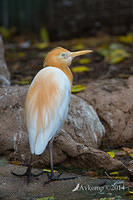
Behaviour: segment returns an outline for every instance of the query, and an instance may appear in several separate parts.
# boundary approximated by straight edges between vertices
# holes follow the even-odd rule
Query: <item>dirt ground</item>
[[[120,78],[124,79],[127,78],[131,75],[133,75],[133,60],[132,56],[133,52],[133,35],[124,36],[124,43],[123,38],[116,36],[112,36],[101,33],[95,37],[75,39],[67,41],[61,41],[47,44],[38,42],[31,40],[30,43],[28,41],[31,39],[25,41],[23,36],[18,37],[17,40],[6,43],[5,48],[5,56],[8,67],[11,74],[11,85],[17,84],[22,85],[29,84],[40,69],[42,69],[45,57],[50,50],[56,47],[60,46],[70,50],[70,51],[74,51],[86,49],[92,49],[93,53],[86,55],[78,57],[72,61],[71,69],[74,67],[81,67],[81,72],[73,72],[74,78],[73,85],[78,84],[86,84],[91,81],[98,79],[116,78]],[[23,46],[27,43],[29,44],[29,46],[25,48]],[[83,67],[88,67],[88,71],[83,69]]]
[[[47,175],[45,174],[37,178],[32,178],[30,183],[27,185],[26,181],[26,177],[20,178],[21,177],[16,177],[11,174],[11,170],[17,173],[22,173],[25,171],[25,167],[8,164],[5,165],[1,166],[0,167],[0,200],[44,200],[46,199],[41,199],[39,198],[50,197],[54,199],[55,200],[82,200],[80,199],[89,200],[87,199],[93,200],[97,200],[104,197],[119,197],[119,199],[123,199],[123,196],[127,190],[127,187],[123,184],[124,182],[122,181],[106,179],[101,179],[91,178],[88,176],[84,176],[76,175],[78,177],[77,178],[73,180],[61,181],[52,182],[46,185],[44,185],[44,181],[48,180],[47,179]],[[76,174],[74,174],[63,172],[65,173],[61,176],[64,177],[69,177],[74,175]],[[38,169],[33,169],[33,172],[38,172]],[[79,188],[76,190],[76,186]],[[71,191],[75,189],[76,191]]]

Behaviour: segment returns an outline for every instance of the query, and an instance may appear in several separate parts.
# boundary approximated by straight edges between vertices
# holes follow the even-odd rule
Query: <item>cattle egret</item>
[[[30,86],[29,90],[27,94],[25,106],[25,116],[27,129],[29,138],[30,149],[32,155],[39,155],[43,153],[48,143],[49,143],[50,160],[51,172],[48,176],[48,182],[56,180],[63,180],[75,178],[76,177],[64,178],[59,178],[60,174],[57,176],[54,175],[53,166],[53,160],[52,149],[54,136],[56,135],[58,130],[62,127],[67,116],[70,99],[71,89],[72,84],[73,76],[69,67],[73,59],[74,58],[81,55],[87,54],[92,52],[92,50],[86,50],[74,52],[71,52],[61,47],[57,47],[48,53],[44,62],[44,68],[39,71],[33,80]],[[33,175],[31,172],[31,159],[27,171],[23,174],[16,174],[12,171],[13,175],[22,176],[26,175],[28,180]]]

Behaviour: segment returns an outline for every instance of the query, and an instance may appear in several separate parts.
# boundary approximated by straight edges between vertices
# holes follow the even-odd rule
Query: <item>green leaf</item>
[[[87,64],[91,62],[91,59],[87,58],[81,58],[83,59],[79,59],[78,63],[81,64]]]
[[[54,200],[55,199],[54,196],[50,196],[52,197],[49,197],[37,198],[37,200]]]
[[[118,49],[122,49],[123,47],[121,44],[117,43],[111,43],[109,46],[110,51],[111,50]]]
[[[71,93],[75,93],[85,90],[86,87],[82,85],[75,85],[76,86],[73,86],[71,91],[73,92]]]
[[[100,55],[106,57],[109,53],[109,47],[105,45],[103,45],[99,47],[98,46],[97,50]]]
[[[40,38],[42,42],[47,42],[47,44],[50,40],[49,41],[49,36],[47,31],[46,28],[45,29],[44,27],[40,29]]]
[[[110,157],[114,158],[115,157],[115,153],[112,151],[108,152],[107,152],[110,156]]]
[[[111,46],[105,47],[104,46],[97,49],[97,50],[100,54],[101,55],[105,57],[106,61],[110,63],[111,64],[115,64],[119,63],[125,59],[125,58],[129,58],[131,55],[125,50],[121,44],[116,43],[112,43],[112,44],[109,45]]]
[[[128,155],[131,156],[129,157],[133,158],[133,153]]]
[[[129,58],[130,56],[131,55],[127,52],[125,51],[127,50],[121,49],[113,49],[110,53],[108,57],[107,56],[107,61],[109,61],[109,63],[114,64],[120,63],[122,61],[126,58]]]
[[[76,66],[72,68],[72,71],[75,72],[80,72],[78,73],[83,72],[90,72],[92,70],[90,68],[82,65],[80,66]]]

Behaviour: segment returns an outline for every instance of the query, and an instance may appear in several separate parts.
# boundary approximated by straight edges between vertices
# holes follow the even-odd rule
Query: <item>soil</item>
[[[3,200],[37,200],[40,198],[44,198],[40,200],[46,200],[44,197],[50,197],[55,199],[53,200],[82,200],[80,199],[89,200],[95,200],[100,198],[109,197],[114,197],[117,199],[126,199],[126,198],[125,194],[128,188],[124,182],[122,181],[115,180],[102,178],[93,178],[89,176],[83,176],[75,174],[69,173],[64,172],[62,176],[62,177],[66,177],[77,176],[77,178],[73,180],[69,180],[52,182],[46,185],[44,185],[44,183],[47,179],[47,175],[45,174],[37,178],[32,178],[30,183],[27,185],[26,181],[26,177],[20,178],[21,177],[16,177],[11,174],[11,170],[17,173],[23,173],[26,169],[25,167],[21,166],[13,165],[9,164],[5,164],[2,166],[0,166],[1,170],[0,171],[0,199]],[[33,169],[33,172],[37,173],[38,171],[37,169]],[[76,186],[79,188],[76,190]],[[76,191],[71,191],[75,189]]]
[[[116,36],[112,36],[106,35],[102,33],[96,37],[81,39],[79,39],[49,43],[47,47],[43,48],[35,48],[34,44],[33,44],[27,48],[22,48],[19,43],[7,43],[5,47],[6,49],[6,61],[9,69],[11,73],[11,85],[17,84],[21,85],[25,84],[29,84],[33,78],[37,73],[43,66],[43,62],[45,57],[50,50],[58,46],[61,46],[70,50],[73,51],[85,49],[92,49],[94,53],[75,58],[71,66],[71,67],[84,65],[90,68],[89,72],[74,73],[74,78],[73,85],[78,84],[86,84],[91,81],[98,79],[119,78],[123,79],[127,78],[131,75],[133,75],[133,56],[132,58],[133,51],[133,47],[132,43],[122,43],[118,40]],[[106,56],[101,55],[98,50],[101,48],[105,48],[111,45],[117,46],[121,45],[120,48],[125,48],[126,52],[130,53],[130,57],[126,58],[119,62],[115,64],[111,64],[111,63],[107,61]],[[81,58],[86,58],[90,59],[90,63],[82,64],[79,63]]]

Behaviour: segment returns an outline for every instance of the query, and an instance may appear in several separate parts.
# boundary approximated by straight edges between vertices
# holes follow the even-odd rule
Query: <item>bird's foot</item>
[[[44,172],[43,171],[37,174],[35,174],[31,172],[31,168],[27,168],[26,172],[22,174],[18,174],[13,172],[12,170],[11,173],[12,174],[15,176],[21,177],[26,176],[27,178],[27,185],[30,181],[31,177],[37,177],[43,174]]]
[[[69,177],[65,177],[61,178],[59,177],[64,173],[62,172],[57,175],[54,175],[54,173],[47,173],[48,179],[48,181],[46,181],[45,180],[44,185],[51,183],[50,182],[56,181],[69,180],[77,178],[76,176]]]

